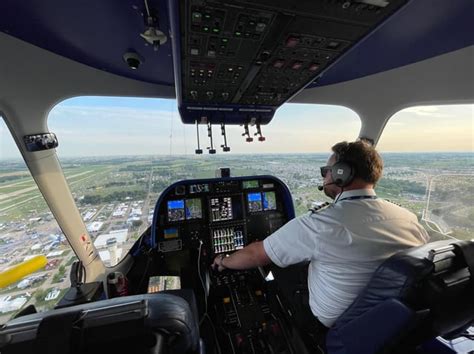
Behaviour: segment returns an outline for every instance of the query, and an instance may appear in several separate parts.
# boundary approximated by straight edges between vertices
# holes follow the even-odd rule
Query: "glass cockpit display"
[[[186,207],[185,209],[186,213],[186,220],[197,219],[201,219],[202,217],[202,206],[201,199],[197,198],[193,198],[195,199],[186,199],[185,203]]]
[[[190,194],[199,193],[209,192],[209,184],[204,183],[202,184],[194,184],[189,186],[189,190]]]
[[[171,222],[181,221],[185,219],[185,204],[184,200],[171,200],[167,202],[168,210],[168,221]]]
[[[259,181],[257,180],[250,180],[248,181],[243,181],[242,183],[243,189],[247,189],[258,188],[259,186]]]
[[[275,192],[263,192],[263,208],[265,211],[270,210],[276,210],[277,208],[276,201],[276,197]]]
[[[202,204],[200,198],[191,198],[193,199],[179,200],[174,200],[168,201],[168,221],[171,222],[184,221],[182,220],[202,219]]]
[[[211,220],[214,222],[219,221],[232,220],[233,218],[232,201],[232,197],[215,197],[210,199],[210,204]]]
[[[256,192],[258,193],[249,193],[247,196],[248,206],[249,212],[255,212],[262,211],[262,196],[260,192]]]
[[[261,192],[250,193],[247,195],[248,209],[250,213],[262,211],[277,210],[276,200],[276,196],[274,191],[270,191],[268,192]]]

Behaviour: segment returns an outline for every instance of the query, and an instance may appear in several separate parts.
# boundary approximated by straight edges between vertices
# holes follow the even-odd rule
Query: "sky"
[[[81,97],[67,100],[54,107],[50,113],[48,120],[49,129],[57,135],[59,140],[58,155],[62,157],[128,155],[155,155],[184,154],[193,155],[196,144],[196,126],[182,124],[174,100],[134,98]],[[246,143],[243,135],[243,126],[227,126],[227,139],[232,153],[294,153],[329,152],[331,146],[342,140],[354,140],[358,135],[361,126],[359,118],[356,113],[344,107],[320,105],[286,104],[279,109],[270,124],[262,127],[263,134],[266,138],[265,142]],[[474,105],[459,105],[455,106],[432,106],[408,108],[396,114],[390,119],[378,144],[378,149],[383,152],[446,151],[461,151],[474,152]],[[21,157],[4,122],[0,119],[0,159]],[[200,127],[201,148],[205,150],[209,143],[205,126]],[[219,126],[213,129],[214,144],[221,154],[219,147],[222,142]]]

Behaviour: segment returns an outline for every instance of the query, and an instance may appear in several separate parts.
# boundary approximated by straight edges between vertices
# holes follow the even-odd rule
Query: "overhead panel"
[[[276,109],[309,84],[317,80],[332,63],[403,5],[408,0],[366,0],[352,1],[332,0],[276,1],[270,0],[242,1],[217,1],[186,0],[177,2],[170,1],[171,24],[175,78],[179,109],[184,123],[267,124],[272,118]]]

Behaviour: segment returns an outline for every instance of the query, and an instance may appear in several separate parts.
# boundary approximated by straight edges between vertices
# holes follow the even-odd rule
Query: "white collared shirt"
[[[313,313],[325,326],[330,327],[336,320],[350,305],[370,279],[371,275],[383,261],[399,251],[427,243],[429,236],[426,231],[418,222],[416,215],[405,209],[380,198],[362,198],[366,196],[375,196],[374,189],[360,189],[343,192],[337,202],[315,213],[309,213],[290,221],[264,240],[263,245],[267,255],[277,266],[284,267],[305,261],[310,261],[308,273],[309,303]]]

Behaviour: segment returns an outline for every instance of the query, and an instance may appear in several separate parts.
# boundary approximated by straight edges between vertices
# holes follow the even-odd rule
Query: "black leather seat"
[[[437,336],[453,337],[474,324],[474,242],[464,241],[438,241],[398,253],[387,260],[377,269],[366,287],[353,303],[340,317],[329,331],[326,340],[327,352],[331,354],[370,353],[408,353],[421,343]]]
[[[0,329],[0,350],[1,354],[16,353],[103,353],[196,353],[199,349],[199,334],[198,321],[189,302],[180,296],[158,293],[123,297],[106,300],[24,316],[10,321]]]

